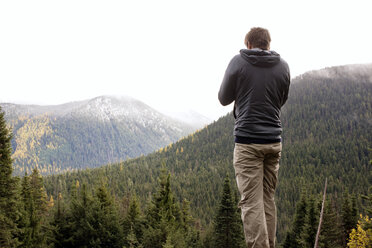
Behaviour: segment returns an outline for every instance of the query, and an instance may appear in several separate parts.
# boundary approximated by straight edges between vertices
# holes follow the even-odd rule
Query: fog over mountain
[[[196,128],[200,128],[204,127],[212,122],[213,121],[209,118],[195,111],[191,110],[184,110],[186,111],[173,112],[167,111],[169,112],[163,112],[167,115],[170,116],[175,119],[184,123],[186,123]]]

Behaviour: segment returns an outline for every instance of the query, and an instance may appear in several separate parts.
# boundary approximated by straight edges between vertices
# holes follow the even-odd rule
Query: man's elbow
[[[232,102],[231,100],[226,98],[227,97],[223,97],[219,92],[218,97],[218,98],[222,106],[226,106],[230,104]]]
[[[222,106],[226,106],[230,104],[231,102],[224,101],[220,100],[220,102]]]

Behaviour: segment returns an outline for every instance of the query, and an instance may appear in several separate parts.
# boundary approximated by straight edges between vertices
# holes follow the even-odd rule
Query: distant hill
[[[101,96],[90,100],[75,102],[52,106],[22,105],[2,103],[0,105],[5,112],[7,121],[13,130],[14,138],[12,143],[15,174],[22,175],[26,172],[30,172],[36,165],[43,174],[57,173],[85,168],[90,168],[109,163],[117,162],[152,152],[177,140],[196,129],[187,124],[170,118],[158,112],[140,101],[127,97]]]
[[[328,197],[338,198],[346,189],[357,194],[366,194],[372,182],[372,172],[370,163],[372,152],[372,65],[354,65],[328,68],[303,74],[292,81],[289,98],[282,112],[283,132],[283,148],[278,188],[276,198],[278,209],[278,240],[281,241],[292,220],[296,202],[303,188],[314,194],[321,192],[326,176],[328,180]],[[173,176],[172,185],[176,197],[188,199],[191,203],[191,210],[204,229],[213,219],[224,178],[227,173],[234,179],[232,160],[234,143],[232,134],[234,122],[233,116],[229,114],[205,128],[157,152],[121,163],[109,165],[94,169],[46,177],[45,183],[48,193],[56,196],[60,191],[67,199],[70,186],[78,181],[92,187],[96,187],[97,183],[106,182],[110,190],[119,200],[131,192],[136,192],[144,206],[155,190],[160,166],[164,163]],[[235,186],[235,179],[231,182]]]

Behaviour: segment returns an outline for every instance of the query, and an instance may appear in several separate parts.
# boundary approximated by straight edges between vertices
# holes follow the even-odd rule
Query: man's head
[[[257,48],[259,48],[263,50],[268,50],[270,49],[270,45],[271,39],[269,31],[266,29],[258,27],[254,27],[246,34],[245,38],[245,42],[244,42],[248,49]]]

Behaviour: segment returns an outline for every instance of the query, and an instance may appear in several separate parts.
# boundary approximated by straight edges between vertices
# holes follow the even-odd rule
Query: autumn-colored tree
[[[352,230],[349,237],[349,241],[346,245],[350,248],[371,248],[372,246],[372,229],[366,229],[366,225],[371,225],[372,221],[368,216],[362,217],[364,216],[360,215],[360,220],[358,220],[358,223],[356,228],[352,229]]]

